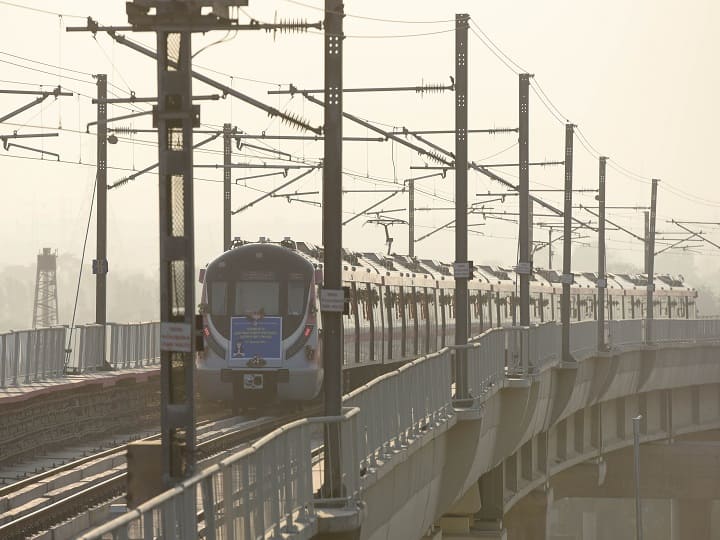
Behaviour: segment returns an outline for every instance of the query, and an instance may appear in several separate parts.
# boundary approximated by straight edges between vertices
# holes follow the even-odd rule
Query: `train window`
[[[287,315],[301,315],[304,311],[304,305],[306,285],[304,281],[294,280],[288,280],[288,300]]]
[[[280,315],[280,307],[279,302],[280,284],[276,281],[238,281],[235,285],[235,306],[234,313],[239,314],[262,312],[266,315],[271,316],[276,316]]]
[[[208,284],[209,290],[210,310],[210,314],[216,316],[223,316],[227,314],[227,282],[213,282]]]

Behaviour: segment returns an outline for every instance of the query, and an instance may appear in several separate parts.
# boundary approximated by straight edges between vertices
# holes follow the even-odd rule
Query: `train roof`
[[[376,252],[358,252],[343,248],[343,270],[350,274],[349,279],[376,281],[382,281],[388,284],[404,284],[409,280],[427,282],[437,282],[441,286],[453,286],[453,264],[433,259],[423,259],[400,254],[387,254]],[[492,290],[505,291],[515,291],[515,269],[512,267],[478,264],[473,265],[473,279],[468,282],[471,289],[485,288],[489,285]],[[644,293],[647,283],[647,274],[610,273],[606,274],[608,290],[618,289],[635,294]],[[288,237],[279,242],[273,242],[261,236],[259,243],[278,244],[301,254],[308,259],[318,268],[322,268],[323,255],[323,247],[304,241],[295,241]],[[548,291],[559,289],[562,275],[556,270],[551,269],[535,268],[530,278],[531,289]],[[668,274],[656,274],[655,279],[656,290],[672,291],[678,293],[696,292],[694,288],[686,284],[682,275],[674,276]],[[581,294],[583,289],[593,289],[597,287],[598,276],[596,272],[576,273],[572,289]],[[234,247],[251,243],[236,239]]]

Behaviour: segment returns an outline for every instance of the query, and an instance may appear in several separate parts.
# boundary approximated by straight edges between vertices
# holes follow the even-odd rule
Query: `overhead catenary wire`
[[[56,12],[14,3],[2,0],[0,4],[9,6],[34,12],[58,17],[62,17],[82,19],[86,19],[86,15],[79,15]]]
[[[425,20],[393,19],[366,16],[350,13],[343,11],[342,14],[345,17],[378,22],[397,24],[437,24],[454,23],[455,19]],[[283,0],[286,2],[315,10],[325,12],[323,7],[316,6],[295,0]],[[338,14],[337,12],[330,10],[329,13]]]

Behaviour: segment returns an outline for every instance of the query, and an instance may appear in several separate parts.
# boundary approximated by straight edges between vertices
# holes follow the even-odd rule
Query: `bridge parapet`
[[[473,404],[483,411],[469,423],[459,424],[467,410],[453,409],[452,347],[412,362],[365,385],[345,397],[346,412],[343,417],[303,420],[277,430],[248,449],[226,460],[85,537],[100,538],[104,533],[137,530],[152,525],[152,532],[179,538],[195,538],[199,526],[207,538],[240,537],[247,532],[273,532],[277,538],[283,531],[297,530],[296,539],[332,529],[317,510],[322,505],[334,504],[353,516],[347,523],[357,527],[365,515],[362,537],[406,537],[419,536],[435,522],[432,508],[443,511],[490,469],[508,472],[499,488],[499,501],[515,500],[538,483],[551,471],[550,456],[575,456],[569,449],[582,444],[610,447],[622,444],[600,428],[606,418],[625,418],[620,409],[595,417],[593,411],[574,413],[603,399],[615,399],[616,390],[608,391],[609,377],[632,380],[635,389],[642,387],[643,351],[653,352],[657,347],[646,347],[643,321],[608,321],[604,329],[610,351],[597,352],[597,323],[590,321],[572,324],[571,350],[576,366],[564,366],[560,360],[560,326],[553,324],[527,327],[493,329],[476,338],[467,346]],[[327,422],[341,422],[343,499],[331,501],[320,499],[323,460],[313,456],[312,425],[317,432]],[[720,341],[720,320],[688,321],[654,321],[654,343],[688,346]],[[584,366],[582,359],[606,354],[614,364]],[[627,375],[617,371],[617,355],[629,350]],[[450,472],[453,461],[475,463],[467,470]],[[661,398],[653,394],[648,400],[658,401],[657,410],[662,410]],[[425,509],[425,514],[410,514],[412,506]],[[626,435],[624,424],[613,430]],[[584,459],[585,451],[578,451],[575,459]],[[403,480],[391,479],[397,470]],[[181,514],[185,522],[176,525]],[[566,386],[565,395],[557,389]]]

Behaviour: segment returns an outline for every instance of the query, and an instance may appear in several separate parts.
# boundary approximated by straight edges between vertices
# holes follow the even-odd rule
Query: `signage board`
[[[320,292],[320,299],[321,311],[330,312],[336,312],[343,313],[345,306],[345,291],[342,289],[330,289],[322,288]]]
[[[453,274],[456,279],[470,279],[470,272],[471,264],[468,260],[468,262],[453,262]]]
[[[530,262],[518,262],[517,266],[515,267],[516,271],[516,273],[524,275],[528,275],[532,273],[532,263]]]
[[[187,323],[166,322],[162,322],[160,326],[160,351],[192,353],[192,348],[191,338],[192,332],[192,325]]]
[[[251,359],[256,357],[268,360],[282,360],[282,317],[264,317],[242,316],[231,318],[231,359]]]

